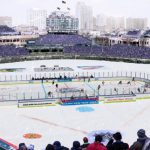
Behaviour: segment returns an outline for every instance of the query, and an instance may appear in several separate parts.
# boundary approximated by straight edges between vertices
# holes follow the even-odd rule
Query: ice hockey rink
[[[107,104],[102,103],[86,105],[64,106],[57,105],[55,106],[38,107],[30,108],[18,108],[17,105],[11,105],[0,106],[0,137],[16,145],[24,141],[27,145],[34,144],[36,150],[40,150],[46,147],[48,143],[52,143],[58,139],[62,144],[66,146],[71,147],[74,140],[79,140],[82,144],[82,138],[89,135],[93,131],[107,130],[111,130],[112,132],[119,131],[123,134],[123,140],[131,144],[136,140],[137,136],[136,134],[138,129],[142,128],[146,130],[146,134],[150,136],[149,120],[150,106],[150,99],[142,100],[134,102],[115,103]],[[83,60],[43,60],[41,61],[21,62],[4,64],[0,64],[0,80],[1,82],[0,87],[1,89],[0,94],[4,93],[7,89],[8,92],[17,91],[21,85],[14,84],[12,89],[9,82],[7,82],[7,85],[3,85],[6,80],[16,80],[16,82],[21,79],[31,79],[32,77],[51,76],[55,74],[55,76],[67,74],[71,75],[86,74],[100,74],[100,76],[107,74],[113,72],[135,72],[139,74],[150,74],[150,64],[137,64],[118,62],[95,61]],[[35,72],[35,68],[39,68],[43,65],[50,68],[58,67],[65,67],[69,69],[66,71],[56,71]],[[33,84],[32,88],[28,84],[24,84],[22,90],[29,91],[42,91],[44,96],[44,90],[40,83],[38,84]],[[22,136],[28,133],[36,133],[41,135],[41,138],[37,139],[27,139]],[[83,82],[78,84],[71,85],[70,86],[68,82],[61,86],[69,86],[74,87],[87,85]],[[79,107],[90,107],[92,111],[84,112],[79,111]],[[46,90],[47,90],[52,86],[51,83],[45,83],[44,85]],[[97,86],[99,82],[92,82],[93,86]]]

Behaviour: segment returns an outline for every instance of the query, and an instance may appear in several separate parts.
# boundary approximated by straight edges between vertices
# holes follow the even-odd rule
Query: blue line
[[[49,98],[48,97],[46,90],[42,81],[41,82],[41,83],[43,90],[45,94],[45,98]]]
[[[94,91],[96,90],[89,84],[87,83],[85,84],[89,87]]]

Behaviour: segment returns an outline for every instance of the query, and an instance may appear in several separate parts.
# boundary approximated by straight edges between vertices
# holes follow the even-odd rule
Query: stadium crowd
[[[44,45],[49,44],[54,45],[58,44],[63,45],[69,45],[84,44],[90,44],[91,42],[90,40],[82,36],[75,34],[49,34],[42,36],[36,40],[35,39],[35,44],[40,45]]]
[[[92,40],[77,34],[49,34],[41,36],[39,38],[35,39],[35,41],[25,47],[17,47],[13,45],[0,45],[0,55],[1,57],[14,56],[25,56],[29,55],[29,53],[28,46],[37,46],[39,45],[44,47],[44,45],[59,46],[63,46],[63,49],[64,55],[66,54],[85,56],[98,56],[102,57],[127,58],[135,58],[146,59],[150,59],[150,49],[149,47],[135,46],[124,44],[125,45],[119,44],[118,44],[110,46],[105,46],[93,44]],[[15,33],[15,30],[6,26],[0,26],[0,36],[2,35],[6,35],[11,33]],[[129,31],[127,35],[136,35],[141,33],[138,31]],[[150,33],[146,32],[146,35]],[[0,41],[1,43],[1,38]]]
[[[150,59],[150,49],[149,47],[135,46],[124,44],[125,45],[119,44],[108,46],[98,45],[93,43],[92,40],[77,34],[48,34],[40,37],[36,39],[35,40],[31,45],[28,43],[26,47],[17,47],[13,45],[0,45],[0,55],[1,57],[16,56],[25,56],[29,55],[30,57],[29,52],[31,47],[30,46],[35,46],[33,47],[39,46],[44,48],[45,45],[49,45],[53,47],[62,46],[64,55],[68,55],[67,54],[71,55],[90,56],[95,56],[111,58],[126,58],[145,59]],[[0,35],[2,35],[6,33],[13,33],[16,32],[12,29],[6,26],[0,26]],[[130,35],[135,34],[134,32],[132,33],[131,31]],[[1,38],[0,42],[2,42]]]
[[[69,46],[64,48],[64,53],[68,54],[69,53],[76,55],[87,56],[93,56],[110,57],[127,58],[137,58],[146,59],[150,59],[150,48],[146,47],[140,47],[128,45],[123,45],[115,44],[117,45],[109,46],[100,46],[96,45],[86,46],[85,45],[81,46],[75,45],[77,46]]]
[[[13,45],[0,45],[0,55],[1,57],[12,56],[21,56],[28,55],[28,52],[26,48],[24,47],[17,47]]]
[[[96,56],[105,57],[130,58],[131,58],[150,59],[150,48],[146,47],[142,47],[123,45],[103,46],[99,46],[95,45],[94,46],[80,45],[76,45],[74,46],[65,46],[64,49],[64,54],[78,55],[83,56]],[[23,47],[17,47],[13,45],[0,45],[0,55],[1,57],[12,56],[25,56],[29,55],[27,48]]]
[[[84,136],[82,145],[79,141],[73,141],[71,148],[66,147],[62,145],[60,141],[56,141],[52,144],[48,144],[43,150],[79,150],[150,150],[150,138],[148,137],[147,136],[144,129],[139,129],[137,133],[137,140],[131,145],[130,145],[127,143],[123,142],[121,133],[119,132],[117,132],[109,136],[109,140],[108,140],[107,144],[104,145],[103,142],[103,136],[101,135],[95,135],[94,139],[95,138],[93,143],[89,143],[89,141],[87,137],[85,137]],[[18,150],[34,150],[34,145],[30,145],[27,147],[25,143],[20,143],[19,146]]]

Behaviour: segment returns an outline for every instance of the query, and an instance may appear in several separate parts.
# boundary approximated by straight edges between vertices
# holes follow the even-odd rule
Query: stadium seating
[[[150,37],[150,30],[147,30],[143,35],[143,37]]]
[[[149,59],[150,57],[150,48],[142,47],[131,46],[125,45],[113,45],[115,46],[108,47],[104,47],[104,56],[113,57],[129,58],[134,58]]]
[[[133,38],[140,38],[142,35],[142,31],[140,30],[131,30],[127,32],[125,36],[124,34],[124,37]]]
[[[140,34],[140,30],[134,30],[133,31],[129,31],[128,30],[127,35],[136,35]]]
[[[146,59],[150,59],[150,48],[146,47],[140,47],[134,46],[122,45],[116,44],[118,45],[108,46],[96,46],[98,45],[90,46],[69,46],[64,48],[64,52],[66,53],[70,53],[78,55],[89,56],[87,55],[92,56],[92,55],[95,56],[112,57],[127,58],[137,58]]]
[[[110,46],[94,45],[92,45],[92,41],[82,36],[75,34],[49,34],[47,35],[41,36],[40,38],[36,39],[34,44],[31,44],[34,46],[39,45],[44,47],[46,45],[51,45],[56,47],[60,45],[63,46],[64,50],[64,55],[67,54],[85,56],[100,56],[106,58],[104,57],[122,58],[126,58],[131,59],[129,58],[142,59],[150,59],[150,48],[148,47],[141,47],[128,45],[124,45],[118,44]],[[10,46],[6,45],[8,46],[0,46],[0,56],[6,57],[9,56],[21,56],[28,55],[29,53],[27,49],[22,47],[20,47],[16,48],[15,46],[11,45]],[[130,35],[134,34],[133,35],[138,31],[134,31],[129,33]],[[10,29],[6,27],[5,30],[3,27],[3,31],[6,30],[12,30],[10,27]],[[0,30],[1,32],[1,27]]]
[[[38,45],[46,45],[44,44],[54,45],[58,44],[63,45],[69,45],[84,44],[91,44],[91,41],[88,39],[76,34],[69,34],[71,35],[67,34],[48,34],[43,36],[42,36],[35,41],[35,44]]]
[[[146,59],[150,59],[150,48],[146,47],[140,47],[124,45],[103,46],[99,46],[95,45],[91,46],[80,45],[77,45],[73,46],[65,46],[64,49],[64,54],[78,55],[83,56],[93,56],[110,57],[127,58]],[[29,54],[28,50],[24,47],[16,47],[13,45],[1,45],[0,48],[0,56],[4,57],[11,56],[25,56]]]
[[[17,47],[13,45],[0,45],[0,55],[1,57],[12,56],[21,56],[28,55],[28,52],[26,48],[22,47]]]

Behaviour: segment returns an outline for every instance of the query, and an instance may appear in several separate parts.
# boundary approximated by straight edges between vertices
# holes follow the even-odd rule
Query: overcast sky
[[[101,13],[105,14],[109,16],[119,16],[144,18],[148,18],[149,21],[150,19],[150,0],[65,0],[67,4],[66,3],[66,8],[67,6],[71,8],[71,13],[74,14],[75,14],[75,9],[77,1],[83,1],[88,5],[92,6],[94,15],[100,14]],[[25,24],[27,16],[26,17],[27,11],[28,9],[33,8],[46,9],[48,13],[48,14],[56,9],[58,6],[61,7],[65,8],[65,5],[64,6],[61,2],[61,0],[0,0],[0,16],[11,16],[13,19],[13,25],[20,24]]]

